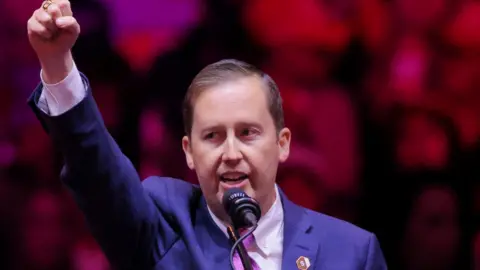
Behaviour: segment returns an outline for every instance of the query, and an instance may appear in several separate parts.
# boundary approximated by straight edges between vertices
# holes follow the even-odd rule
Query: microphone
[[[232,220],[233,225],[236,229],[253,227],[245,234],[238,239],[235,237],[232,239],[236,240],[230,251],[229,258],[231,267],[235,270],[233,258],[236,249],[238,251],[244,270],[253,270],[248,254],[246,254],[242,241],[251,235],[258,225],[258,221],[261,215],[261,211],[258,202],[249,196],[242,190],[238,188],[232,188],[225,192],[222,199],[224,208]]]
[[[257,201],[250,197],[242,190],[238,188],[233,188],[226,191],[223,196],[223,205],[227,213],[230,217],[235,228],[246,228],[251,227],[256,225],[261,215],[261,211],[259,205]]]

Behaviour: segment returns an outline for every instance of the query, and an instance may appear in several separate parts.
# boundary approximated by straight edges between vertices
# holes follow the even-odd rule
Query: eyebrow
[[[218,130],[223,129],[224,127],[224,125],[220,124],[211,124],[209,125],[208,125],[204,127],[202,127],[199,129],[200,133],[203,133],[207,131]]]
[[[258,122],[252,121],[241,121],[235,124],[235,126],[236,128],[241,127],[250,126],[258,128],[262,130],[263,130],[263,126]]]
[[[252,121],[240,121],[236,123],[235,122],[234,128],[244,127],[248,126],[250,127],[254,127],[262,130],[264,129],[262,125],[258,122]],[[225,125],[219,124],[212,124],[200,129],[200,133],[203,133],[208,131],[212,131],[225,129]]]

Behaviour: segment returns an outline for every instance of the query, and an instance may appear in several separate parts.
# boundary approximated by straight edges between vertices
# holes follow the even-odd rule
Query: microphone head
[[[225,210],[230,217],[233,223],[234,227],[239,228],[243,228],[253,226],[259,220],[261,216],[261,212],[260,207],[257,201],[250,197],[242,190],[238,188],[232,188],[224,192],[223,199],[223,205]]]

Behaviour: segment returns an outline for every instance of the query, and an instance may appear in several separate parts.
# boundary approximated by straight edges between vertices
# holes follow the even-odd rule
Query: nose
[[[235,139],[230,137],[225,142],[224,147],[224,151],[222,157],[222,161],[228,164],[234,165],[238,163],[242,158],[243,157],[241,152]]]

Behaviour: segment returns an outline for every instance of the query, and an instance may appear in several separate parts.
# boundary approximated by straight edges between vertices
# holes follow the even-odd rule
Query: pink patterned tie
[[[235,270],[244,270],[244,268],[240,257],[237,250],[235,253],[233,259]],[[250,234],[247,238],[243,240],[243,243],[247,252],[255,243],[255,239],[253,234]],[[261,270],[257,263],[250,256],[251,266],[252,264],[252,269],[257,270]],[[242,236],[246,231],[239,231],[239,232]]]

